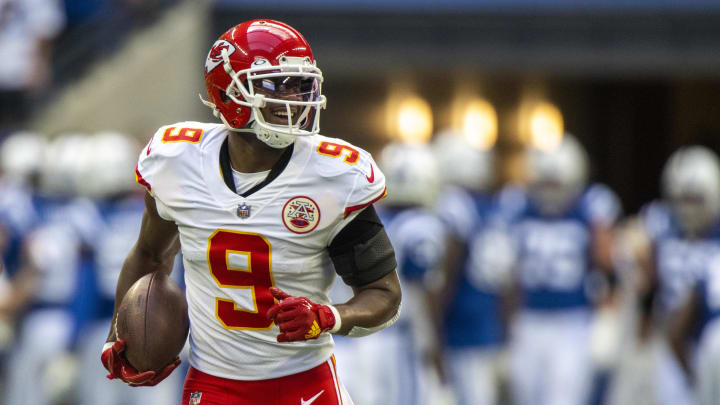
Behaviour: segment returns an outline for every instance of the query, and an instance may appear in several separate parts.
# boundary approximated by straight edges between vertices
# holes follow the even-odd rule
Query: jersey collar
[[[294,144],[290,144],[284,151],[277,162],[273,166],[267,176],[264,180],[243,193],[238,194],[243,197],[247,197],[261,189],[277,178],[284,170],[287,166],[293,154]],[[224,182],[231,191],[236,192],[237,188],[235,184],[232,172],[229,150],[229,136],[225,138],[220,150],[219,156],[221,171]]]

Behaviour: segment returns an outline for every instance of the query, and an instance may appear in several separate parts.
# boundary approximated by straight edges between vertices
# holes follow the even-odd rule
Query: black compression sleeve
[[[329,253],[338,274],[342,277],[344,282],[351,286],[360,286],[377,280],[391,272],[397,267],[393,248],[381,222],[373,206],[369,206],[357,215],[333,240],[328,248]]]

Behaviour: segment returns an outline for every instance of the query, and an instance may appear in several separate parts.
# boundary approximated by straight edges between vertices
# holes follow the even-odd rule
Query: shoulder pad
[[[437,213],[439,217],[452,231],[456,236],[462,240],[466,240],[470,235],[475,224],[477,216],[472,197],[465,189],[452,185],[443,188],[436,204]]]
[[[343,193],[345,217],[366,207],[385,196],[385,179],[384,175],[373,159],[370,153],[343,140],[335,138],[330,138],[318,135],[310,138],[311,145],[314,155],[311,162],[317,174],[325,179],[328,185]]]
[[[582,209],[590,223],[602,223],[611,224],[615,222],[621,214],[621,206],[619,198],[610,188],[603,184],[593,184],[585,191],[582,197]]]
[[[153,151],[165,156],[172,156],[183,153],[183,151],[189,148],[195,149],[203,146],[209,138],[220,131],[224,130],[224,126],[220,124],[212,124],[189,121],[185,121],[160,127],[155,133],[148,144],[145,151],[148,155]]]
[[[359,167],[368,169],[368,158],[372,160],[370,153],[348,142],[338,138],[333,138],[317,135],[310,138],[314,155],[313,159],[316,172],[323,177],[335,177],[357,169]]]
[[[201,149],[208,139],[224,130],[223,125],[194,122],[181,122],[175,124],[167,125],[159,128],[146,146],[140,153],[135,175],[138,182],[144,186],[155,196],[164,183],[171,185],[176,183],[171,177],[189,176],[188,170],[197,170],[200,166],[196,163],[201,157]],[[190,165],[186,162],[196,162]]]
[[[655,200],[647,204],[641,208],[639,215],[642,221],[643,227],[651,239],[656,240],[672,232],[673,226],[672,216],[670,208],[667,204],[659,200]]]

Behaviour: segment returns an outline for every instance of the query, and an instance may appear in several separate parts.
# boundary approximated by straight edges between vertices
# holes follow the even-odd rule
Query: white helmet
[[[50,141],[44,155],[44,160],[41,167],[40,189],[44,194],[65,197],[73,196],[77,191],[78,178],[82,168],[86,161],[89,154],[89,149],[88,136],[80,133],[68,133],[58,136]]]
[[[106,197],[130,192],[136,185],[134,178],[134,171],[137,161],[137,155],[139,148],[135,141],[130,136],[115,132],[100,132],[88,138],[91,157],[88,163],[81,171],[81,180],[77,185],[82,194],[91,197]]]
[[[433,141],[433,148],[436,153],[440,169],[444,182],[475,191],[486,191],[492,187],[495,175],[494,164],[494,154],[492,150],[480,150],[471,145],[461,134],[451,131],[445,131],[438,134]]]
[[[0,163],[3,174],[20,181],[27,181],[29,176],[35,173],[39,172],[44,160],[44,155],[47,142],[45,138],[37,134],[30,132],[16,132],[5,139],[0,148]]]
[[[528,189],[531,198],[543,214],[554,215],[563,213],[580,193],[586,185],[588,176],[588,158],[585,150],[575,137],[566,133],[560,144],[549,150],[540,149],[532,147],[527,150],[526,157]]]
[[[720,216],[720,166],[717,155],[707,148],[700,146],[689,146],[678,150],[671,155],[664,168],[662,176],[662,186],[664,198],[670,203],[680,225],[684,231],[692,235],[696,235],[715,223]]]
[[[387,204],[400,205],[406,205],[432,207],[436,199],[439,188],[439,175],[438,166],[434,157],[427,146],[396,143],[391,143],[384,148],[380,155],[380,164],[385,175],[388,192]]]

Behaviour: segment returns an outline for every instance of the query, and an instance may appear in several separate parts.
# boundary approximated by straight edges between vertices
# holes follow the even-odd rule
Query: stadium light
[[[409,95],[399,100],[397,105],[394,123],[395,131],[401,140],[410,143],[426,143],[429,139],[432,133],[433,123],[432,111],[427,101],[415,95]]]
[[[558,146],[562,140],[564,129],[564,123],[562,114],[558,108],[550,102],[542,101],[534,105],[530,111],[529,122],[529,133],[530,137],[529,142],[534,147],[543,150],[551,150]]]
[[[488,101],[478,98],[468,102],[465,108],[462,125],[462,130],[463,134],[470,144],[481,150],[487,150],[493,147],[497,139],[498,133],[498,129],[497,114],[493,106]]]

